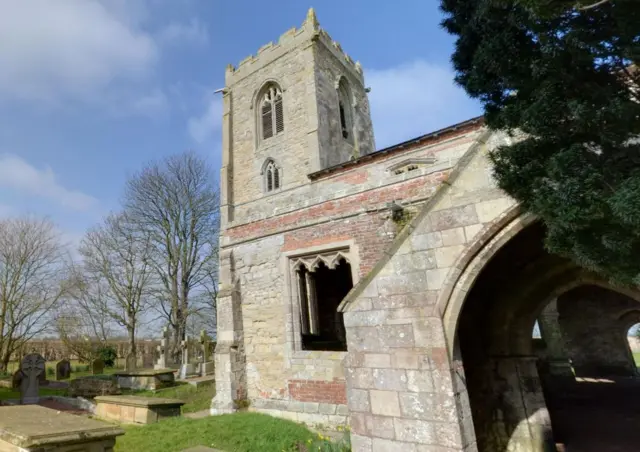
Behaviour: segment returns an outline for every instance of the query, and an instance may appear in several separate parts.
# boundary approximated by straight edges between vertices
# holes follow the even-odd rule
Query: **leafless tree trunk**
[[[136,354],[136,333],[145,311],[149,305],[156,278],[151,254],[153,250],[149,236],[140,231],[136,227],[124,213],[109,215],[102,224],[88,231],[82,242],[79,250],[83,258],[83,268],[85,277],[90,286],[103,289],[93,299],[92,308],[102,313],[118,325],[126,329],[131,353]]]
[[[68,278],[69,259],[53,224],[48,219],[36,219],[29,217],[0,220],[0,371],[6,371],[12,353],[21,347],[28,340],[48,330],[51,326],[52,313],[62,299],[72,288]]]
[[[210,284],[210,271],[218,262],[217,243],[219,224],[218,210],[219,202],[217,188],[213,185],[211,170],[204,160],[189,151],[148,166],[128,181],[125,197],[125,208],[140,230],[145,233],[154,247],[153,264],[161,283],[161,288],[156,297],[158,311],[169,323],[173,331],[173,356],[177,358],[180,342],[185,336],[189,316],[192,312],[190,296],[205,290]]]

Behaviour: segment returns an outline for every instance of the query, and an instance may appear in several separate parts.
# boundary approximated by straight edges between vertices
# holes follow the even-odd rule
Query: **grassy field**
[[[637,366],[640,367],[640,352],[636,352],[638,353],[633,353],[634,358]]]
[[[312,432],[302,425],[289,421],[255,413],[238,413],[199,419],[177,418],[141,427],[125,426],[126,434],[118,438],[115,448],[115,452],[177,452],[199,445],[216,448],[231,452],[296,452],[301,451],[344,452],[351,451],[347,445],[334,444]],[[308,447],[304,449],[298,448],[299,443]]]

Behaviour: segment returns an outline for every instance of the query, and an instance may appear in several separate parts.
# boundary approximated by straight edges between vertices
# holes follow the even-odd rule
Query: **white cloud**
[[[372,89],[369,95],[377,149],[380,149],[471,118],[481,114],[479,104],[469,98],[463,90],[454,84],[454,73],[446,66],[430,64],[421,59],[396,67],[380,70],[369,70],[365,72],[366,82]]]
[[[190,22],[186,24],[178,23],[172,23],[159,32],[159,39],[163,42],[171,44],[183,42],[203,45],[208,43],[209,39],[209,35],[206,26],[199,21],[198,19],[192,18]]]
[[[188,130],[190,135],[194,141],[201,144],[211,139],[215,133],[221,129],[222,115],[222,101],[218,94],[214,96],[209,102],[201,115],[193,117],[188,120]]]
[[[82,192],[69,189],[60,184],[51,168],[38,169],[17,156],[9,154],[0,155],[0,186],[16,190],[21,193],[48,199],[55,202],[64,207],[75,210],[87,210],[97,203],[96,199]]]
[[[148,76],[159,56],[159,50],[151,35],[140,28],[135,8],[126,6],[135,2],[84,0],[0,0],[0,68],[0,97],[47,102],[64,102],[68,100],[95,100],[101,98],[112,83],[123,81],[142,81]]]

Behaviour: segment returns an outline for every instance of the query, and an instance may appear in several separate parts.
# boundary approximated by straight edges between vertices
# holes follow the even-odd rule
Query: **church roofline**
[[[413,149],[435,139],[440,138],[444,135],[449,135],[454,132],[458,132],[462,129],[467,129],[484,124],[484,116],[479,116],[426,134],[382,149],[350,161],[344,162],[315,172],[308,175],[310,179],[315,180],[325,175],[333,173],[342,169],[351,168],[358,166],[363,163],[378,159],[385,156]]]

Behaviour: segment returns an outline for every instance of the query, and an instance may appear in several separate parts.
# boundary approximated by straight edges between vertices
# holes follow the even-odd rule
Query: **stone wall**
[[[640,305],[637,301],[620,294],[593,286],[585,286],[566,293],[559,297],[557,303],[560,324],[566,344],[567,350],[577,377],[637,376],[636,365],[630,350],[627,334],[630,325],[627,320],[629,313],[640,312]],[[631,322],[637,321],[637,314]]]
[[[296,350],[294,318],[290,310],[293,300],[287,273],[290,256],[308,252],[317,252],[327,248],[346,247],[353,253],[354,283],[363,278],[384,255],[385,251],[403,226],[391,218],[388,203],[396,200],[405,207],[407,214],[415,213],[447,176],[449,170],[480,134],[477,125],[426,143],[419,143],[396,155],[382,155],[367,162],[321,177],[309,187],[318,196],[333,194],[341,184],[350,186],[353,194],[346,194],[340,199],[317,203],[308,207],[248,224],[228,227],[222,235],[223,248],[232,250],[230,280],[241,302],[244,344],[236,345],[243,348],[246,361],[245,381],[240,385],[253,408],[271,412],[290,411],[296,413],[298,403],[316,403],[305,407],[313,412],[298,413],[295,419],[315,419],[324,423],[344,423],[344,417],[329,418],[330,413],[345,412],[345,377],[342,362],[346,353]],[[388,168],[408,158],[419,158],[423,156],[435,156],[438,167],[434,173],[428,167],[409,175],[389,174]],[[426,268],[435,262],[435,255],[429,260],[416,259],[412,264],[418,268]],[[445,235],[446,244],[458,243],[456,236]],[[217,367],[224,371],[225,365],[218,362]],[[221,277],[221,284],[230,284]]]

